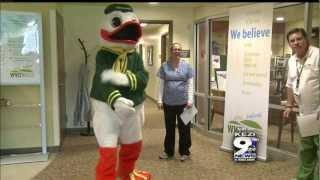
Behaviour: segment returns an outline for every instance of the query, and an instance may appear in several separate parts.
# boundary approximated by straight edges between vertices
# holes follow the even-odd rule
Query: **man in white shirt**
[[[287,33],[287,41],[294,53],[290,58],[288,62],[288,76],[286,85],[287,89],[287,106],[284,112],[284,117],[288,117],[295,103],[299,106],[299,111],[300,115],[310,114],[320,110],[320,82],[319,65],[319,48],[310,45],[308,40],[306,31],[301,28],[294,28]],[[306,137],[300,137],[300,144],[299,151],[300,165],[297,177],[298,180],[319,180],[319,164],[317,151],[319,151],[319,134]]]

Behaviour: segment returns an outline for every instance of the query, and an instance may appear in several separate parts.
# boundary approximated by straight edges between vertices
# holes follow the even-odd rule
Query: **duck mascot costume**
[[[145,90],[148,80],[148,74],[143,65],[142,57],[135,51],[135,46],[142,35],[139,21],[137,17],[134,13],[132,7],[126,4],[110,4],[104,11],[105,17],[105,21],[100,30],[100,38],[102,46],[97,53],[96,58],[96,69],[92,84],[91,92],[90,94],[93,107],[93,126],[95,135],[99,145],[99,160],[96,169],[96,180],[114,180],[118,177],[122,180],[147,180],[151,179],[151,175],[145,171],[140,171],[135,169],[135,163],[139,157],[142,147],[142,128],[144,121],[144,108]]]

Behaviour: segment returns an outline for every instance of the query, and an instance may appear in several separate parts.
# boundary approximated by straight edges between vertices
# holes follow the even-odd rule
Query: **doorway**
[[[165,35],[164,33],[161,37],[161,64],[165,62],[168,58],[169,52],[169,35],[167,32]]]
[[[170,20],[141,20],[140,22],[142,29],[142,37],[139,42],[136,48],[143,60],[145,69],[149,72],[149,82],[146,91],[147,96],[153,100],[156,100],[158,92],[159,86],[157,74],[162,63],[163,63],[170,57],[169,50],[169,46],[172,42],[173,27],[173,22]]]
[[[52,50],[53,54],[52,59],[54,63],[53,64],[52,68],[55,73],[53,82],[54,92],[53,97],[54,95],[54,107],[55,105],[54,114],[54,145],[62,146],[64,136],[65,136],[66,123],[67,119],[66,111],[65,88],[65,72],[64,49],[64,24],[62,15],[56,10],[50,10],[50,20],[52,27],[51,31],[52,31],[51,35],[52,41]]]
[[[173,43],[173,21],[171,20],[140,20],[140,23],[145,31],[150,31],[150,29],[154,29],[159,28],[166,26],[169,27],[161,35],[161,46],[160,55],[161,63],[165,62],[170,55],[169,56],[169,51],[168,46]]]

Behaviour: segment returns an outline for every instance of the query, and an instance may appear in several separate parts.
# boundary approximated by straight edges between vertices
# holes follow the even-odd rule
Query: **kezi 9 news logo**
[[[247,129],[243,128],[237,128],[237,130],[235,131],[233,143],[234,149],[233,160],[239,162],[247,161],[251,162],[252,161],[256,161],[257,157],[257,152],[256,154],[258,138],[256,137],[256,133]]]

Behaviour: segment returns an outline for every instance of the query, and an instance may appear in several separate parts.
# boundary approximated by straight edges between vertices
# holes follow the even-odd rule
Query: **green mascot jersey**
[[[140,55],[135,51],[127,54],[127,66],[125,72],[128,78],[129,82],[129,87],[120,86],[114,85],[109,82],[104,84],[101,80],[101,75],[104,70],[111,70],[118,56],[118,55],[111,50],[106,48],[103,48],[98,51],[96,58],[96,71],[93,80],[92,87],[90,95],[91,97],[106,103],[110,105],[111,108],[114,108],[113,105],[117,98],[122,97],[132,100],[134,103],[134,107],[140,104],[144,101],[145,97],[145,93],[144,91],[146,87],[148,80],[148,72],[144,68],[142,59]]]

